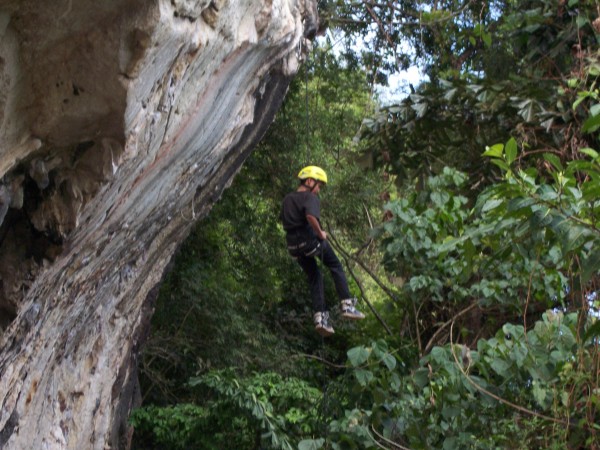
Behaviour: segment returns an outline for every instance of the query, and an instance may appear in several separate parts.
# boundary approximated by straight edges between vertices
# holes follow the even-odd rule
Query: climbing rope
[[[393,336],[392,331],[383,318],[377,311],[368,299],[360,281],[352,269],[350,262],[351,259],[356,261],[349,252],[348,253],[337,240],[329,227],[327,227],[329,239],[328,240],[332,246],[341,256],[346,264],[349,273],[353,278],[357,284],[361,293],[361,297],[364,302],[389,335]],[[362,269],[365,269],[364,265]]]
[[[309,139],[310,135],[309,122],[309,95],[308,91],[309,75],[309,66],[310,54],[307,48],[307,53],[305,65],[305,105],[306,127],[306,132],[305,136],[306,140],[306,166],[310,165],[311,154],[310,153],[310,144]]]

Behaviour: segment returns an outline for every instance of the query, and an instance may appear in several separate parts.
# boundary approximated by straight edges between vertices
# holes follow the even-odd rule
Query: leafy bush
[[[206,408],[191,404],[180,403],[176,405],[167,407],[150,406],[134,410],[130,417],[130,422],[135,429],[137,434],[136,447],[148,450],[165,448],[178,449],[187,448],[191,435],[198,426],[198,423],[205,419],[209,412]]]
[[[600,444],[600,414],[598,366],[600,362],[598,292],[600,230],[597,225],[598,189],[600,181],[600,155],[589,147],[581,150],[583,158],[564,164],[547,154],[545,174],[516,166],[518,151],[516,141],[489,148],[486,153],[505,173],[504,180],[489,187],[478,197],[474,208],[465,211],[466,198],[458,191],[466,177],[450,169],[428,180],[427,189],[391,203],[392,219],[383,226],[387,268],[405,277],[404,292],[420,309],[437,313],[429,325],[420,315],[415,322],[429,332],[437,328],[427,347],[442,335],[449,343],[443,346],[432,346],[409,376],[403,376],[384,343],[354,348],[347,353],[352,376],[345,379],[347,397],[344,417],[330,421],[328,441],[332,448],[367,448],[391,443],[416,449],[424,448],[597,448]],[[461,319],[467,309],[452,309],[458,301],[481,311],[495,311],[504,304],[515,314],[515,322],[503,324],[485,339],[471,339],[473,330],[480,337],[482,331]],[[544,308],[545,312],[531,317],[531,312]]]
[[[239,378],[230,370],[208,372],[203,376],[191,378],[189,385],[199,389],[205,401],[202,406],[183,404],[171,407],[150,406],[136,410],[130,419],[137,431],[144,437],[143,442],[153,448],[163,445],[173,449],[182,448],[208,449],[221,448],[254,448],[293,449],[302,436],[311,435],[317,425],[317,407],[321,397],[321,392],[304,381],[296,378],[284,378],[275,373],[257,373],[247,378]]]
[[[348,351],[349,372],[343,381],[352,393],[343,416],[330,422],[325,447],[334,449],[373,448],[391,444],[391,448],[427,449],[552,448],[596,448],[600,443],[600,402],[590,393],[599,391],[596,366],[599,362],[596,337],[585,340],[578,338],[579,316],[575,313],[565,315],[549,311],[527,333],[522,325],[505,324],[494,337],[479,341],[476,350],[457,343],[435,347],[408,376],[402,375],[396,360],[383,341],[375,342],[370,347],[360,346]],[[590,337],[599,333],[590,326],[586,326]]]

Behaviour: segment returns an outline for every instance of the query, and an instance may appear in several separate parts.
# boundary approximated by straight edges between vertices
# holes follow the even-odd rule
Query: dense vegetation
[[[600,448],[600,358],[599,347],[600,195],[600,6],[578,0],[414,2],[385,3],[332,1],[321,3],[323,17],[336,32],[321,40],[292,86],[282,110],[267,135],[219,203],[184,244],[161,290],[150,336],[140,365],[144,403],[132,416],[136,448],[253,449],[272,448],[329,449]],[[307,286],[300,270],[287,255],[278,216],[281,198],[295,186],[298,169],[310,161],[326,168],[332,181],[322,195],[323,214],[332,243],[347,267],[352,289],[369,318],[358,324],[347,324],[334,316],[335,335],[323,341],[313,332]],[[429,78],[396,104],[380,107],[372,96],[373,84],[410,63],[420,63]],[[339,52],[330,49],[340,35],[346,42],[367,37],[359,55],[352,45]],[[329,282],[326,297],[332,302],[336,295]]]

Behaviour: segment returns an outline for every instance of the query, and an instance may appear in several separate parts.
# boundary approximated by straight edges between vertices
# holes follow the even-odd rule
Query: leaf
[[[537,403],[542,407],[546,407],[546,396],[547,392],[545,388],[541,386],[537,383],[536,382],[533,386],[533,395]]]
[[[509,165],[513,163],[516,158],[517,152],[517,144],[515,139],[514,138],[510,138],[508,142],[506,143],[505,148],[504,147],[506,157],[506,161]]]
[[[412,105],[411,104],[411,108],[417,113],[417,118],[422,118],[426,113],[428,109],[428,105],[425,101],[420,103],[416,103]]]
[[[550,118],[542,122],[541,125],[545,128],[546,132],[549,132],[551,128],[554,123],[554,118]]]
[[[347,355],[350,362],[353,367],[357,367],[365,363],[370,355],[370,351],[364,346],[358,346],[360,347],[355,347],[347,351]]]
[[[491,368],[499,375],[501,376],[505,376],[510,366],[505,360],[498,358],[494,358],[490,364]]]
[[[584,15],[578,14],[576,20],[577,25],[580,29],[587,25],[590,21],[589,18]]]
[[[486,149],[484,153],[483,152],[483,156],[486,156],[496,158],[501,158],[503,154],[504,146],[503,144],[496,144],[491,147],[486,147]]]
[[[418,368],[413,374],[413,379],[415,383],[418,387],[419,389],[423,389],[429,382],[429,373],[428,369],[424,368]]]
[[[322,448],[325,442],[325,439],[321,438],[317,439],[313,439],[303,440],[298,443],[298,450],[317,450]]]
[[[535,200],[530,197],[521,197],[519,198],[511,199],[508,204],[508,211],[515,212],[521,211],[527,209],[528,211],[530,207],[535,204]]]
[[[388,345],[386,341],[382,339],[373,342],[372,343],[371,347],[373,352],[376,357],[383,357],[388,351]]]
[[[517,345],[512,349],[510,356],[511,354],[511,359],[516,363],[519,368],[523,367],[524,364],[527,358],[528,354],[527,348],[525,346]]]
[[[596,166],[591,162],[587,160],[576,160],[568,163],[567,170],[567,174],[572,178],[576,172],[580,171],[585,172],[598,179],[600,179],[599,174],[595,174],[596,170]]]
[[[596,115],[598,116],[589,117],[584,123],[582,127],[582,131],[585,133],[590,133],[594,132],[600,128],[600,115]]]
[[[545,160],[552,164],[557,171],[561,171],[562,172],[564,170],[562,164],[560,160],[556,155],[548,153],[544,153],[544,156],[543,154]]]
[[[600,336],[600,320],[597,320],[595,323],[586,330],[583,340],[584,343],[588,341],[591,338],[595,338],[599,336]]]
[[[203,381],[201,378],[197,377],[193,377],[188,381],[188,385],[191,387],[194,387],[204,382]]]
[[[583,260],[582,264],[581,281],[582,285],[585,285],[592,277],[592,276],[600,271],[600,252],[594,250],[589,257]]]
[[[579,105],[586,99],[586,96],[579,94],[579,97],[575,101],[573,104],[572,109],[575,110],[576,110]]]
[[[520,109],[519,113],[523,119],[527,122],[531,122],[534,117],[534,110],[536,105],[535,101],[531,99],[527,99],[518,105]]]
[[[575,249],[582,245],[584,239],[587,234],[587,230],[583,227],[573,226],[569,224],[565,224],[566,228],[566,232],[561,236],[565,239],[561,240],[563,251],[567,252]]]
[[[370,381],[372,381],[374,377],[372,372],[368,370],[364,369],[357,369],[353,372],[357,380],[361,386],[365,386],[368,385]]]
[[[507,172],[510,172],[510,167],[505,161],[498,159],[492,159],[491,162],[496,165],[502,169]]]
[[[448,420],[452,418],[457,417],[461,414],[461,409],[455,406],[449,405],[443,407],[441,413],[444,418]]]
[[[600,196],[600,182],[598,181],[586,182],[582,187],[582,192],[584,200],[591,202],[596,201]]]
[[[583,153],[589,156],[595,160],[596,159],[600,156],[598,152],[591,148],[586,147],[586,148],[579,149],[579,152]]]
[[[475,94],[478,94],[483,88],[483,86],[474,84],[466,86],[468,87],[466,88],[471,91]]]
[[[382,361],[390,371],[394,369],[396,366],[397,361],[396,360],[394,356],[388,353],[382,357]]]
[[[502,199],[488,199],[490,200],[486,201],[482,208],[482,212],[486,212],[494,209],[500,205],[504,203]]]
[[[444,96],[444,99],[451,101],[458,91],[457,88],[451,88],[453,89],[449,89]]]
[[[482,35],[482,39],[487,48],[491,47],[492,43],[492,37],[491,33],[483,33]]]

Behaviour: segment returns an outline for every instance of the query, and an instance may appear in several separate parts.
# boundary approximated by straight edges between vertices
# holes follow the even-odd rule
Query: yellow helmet
[[[323,182],[325,184],[327,184],[327,175],[325,171],[319,167],[315,166],[307,166],[300,171],[298,175],[298,179],[304,180],[310,178]]]

